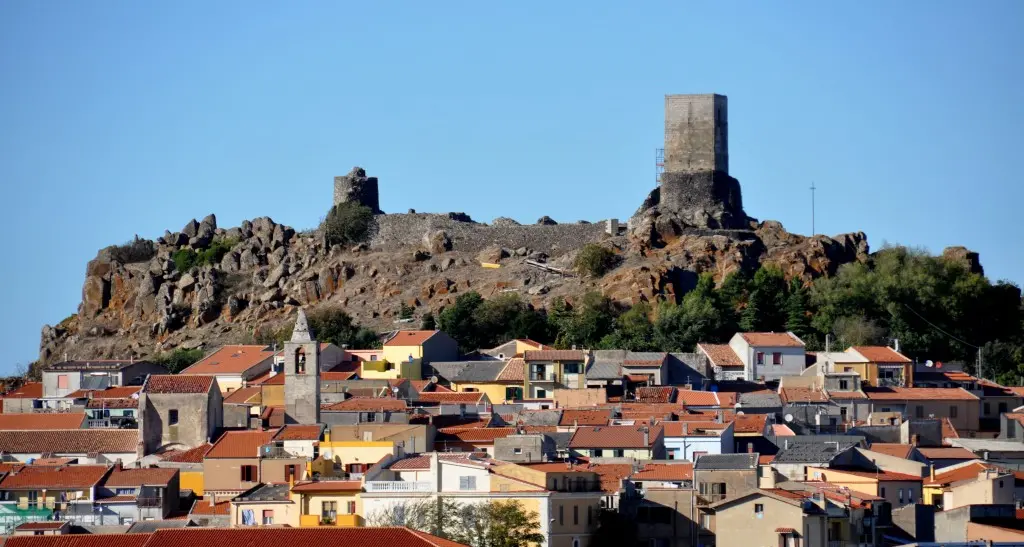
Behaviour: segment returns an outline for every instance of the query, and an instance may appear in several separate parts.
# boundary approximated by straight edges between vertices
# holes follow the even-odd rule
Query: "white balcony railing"
[[[433,484],[428,481],[366,481],[364,485],[366,492],[429,492],[433,491]]]

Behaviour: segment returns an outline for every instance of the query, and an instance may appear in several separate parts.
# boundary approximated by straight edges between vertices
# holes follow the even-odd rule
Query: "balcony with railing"
[[[558,381],[557,375],[552,372],[530,371],[529,378],[531,382],[546,382],[553,383]]]
[[[368,481],[364,483],[365,492],[370,493],[390,493],[395,492],[399,493],[406,492],[433,492],[433,484],[429,481]]]

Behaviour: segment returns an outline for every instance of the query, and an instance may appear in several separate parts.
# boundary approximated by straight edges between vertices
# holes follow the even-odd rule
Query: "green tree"
[[[427,311],[423,316],[421,320],[421,330],[435,330],[437,327],[435,318],[432,312]]]
[[[806,341],[813,333],[809,311],[808,296],[808,291],[802,282],[798,279],[794,278],[790,283],[789,288],[789,293],[786,300],[786,330],[792,332],[802,339]]]
[[[609,299],[598,292],[588,292],[583,295],[575,306],[570,307],[563,301],[556,301],[553,306],[554,314],[550,316],[553,328],[558,333],[554,344],[560,347],[570,347],[574,345],[579,347],[590,348],[600,347],[601,340],[614,331],[615,319],[619,316],[619,311]]]
[[[728,305],[722,301],[720,294],[716,290],[712,274],[703,274],[698,280],[696,287],[684,295],[680,304],[668,303],[662,304],[654,325],[655,344],[661,351],[693,351],[696,344],[702,342],[720,342],[732,335],[730,325],[726,318],[730,313]]]
[[[657,349],[654,338],[654,326],[650,320],[651,306],[645,302],[640,302],[619,316],[615,322],[615,331],[601,339],[600,347],[607,349],[626,349],[632,351],[653,351]]]
[[[373,220],[373,210],[356,202],[347,201],[337,204],[329,210],[322,224],[322,228],[326,244],[330,246],[336,244],[347,245],[364,241],[369,235]]]
[[[344,311],[339,308],[324,308],[314,312],[308,316],[309,325],[318,341],[332,343],[340,347],[364,349],[380,348],[381,344],[377,333],[372,330],[362,327],[354,322],[352,318]],[[290,337],[291,326],[286,325],[284,329]]]
[[[170,352],[164,352],[150,359],[154,363],[164,366],[170,374],[177,374],[189,366],[200,360],[203,356],[203,351],[197,348],[193,349],[177,348]]]
[[[453,304],[447,307],[439,314],[437,322],[440,329],[457,341],[462,352],[466,353],[480,348],[480,333],[475,320],[475,312],[483,304],[483,299],[476,291],[470,291],[459,295]]]
[[[599,244],[590,243],[583,246],[579,251],[575,259],[573,266],[576,271],[581,275],[592,277],[601,277],[614,266],[616,257],[615,253],[611,250]]]
[[[525,510],[521,503],[515,500],[508,501],[494,501],[484,504],[483,525],[485,542],[473,545],[477,547],[525,547],[529,545],[543,543],[546,538],[539,532],[540,528],[539,518],[537,512]]]
[[[783,272],[775,266],[762,266],[755,274],[751,284],[746,306],[741,314],[740,329],[747,332],[770,331],[781,331],[785,329],[786,317],[785,311],[786,303],[786,282]]]

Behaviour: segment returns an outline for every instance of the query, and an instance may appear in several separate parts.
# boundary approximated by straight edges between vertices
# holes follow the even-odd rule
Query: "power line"
[[[981,347],[965,341],[949,333],[933,323],[916,311],[907,304],[901,304],[915,315],[924,321],[932,327],[948,337],[974,349],[981,349]]]

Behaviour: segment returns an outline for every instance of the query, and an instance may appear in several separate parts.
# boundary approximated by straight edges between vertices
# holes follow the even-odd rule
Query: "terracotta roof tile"
[[[231,509],[230,501],[223,501],[217,502],[213,505],[209,504],[211,500],[202,497],[197,498],[190,511],[189,515],[206,515],[210,516],[215,515],[230,515]]]
[[[29,466],[25,467],[15,474],[9,474],[0,481],[0,489],[81,489],[90,488],[98,484],[111,468],[101,465],[70,465],[68,466]]]
[[[681,389],[676,391],[676,399],[677,403],[687,406],[704,406],[717,407],[721,405],[721,400],[716,392],[706,391],[697,391]]]
[[[573,448],[649,448],[655,445],[656,441],[663,431],[661,425],[649,426],[648,442],[644,443],[643,426],[603,426],[595,427],[591,426],[578,428],[570,439],[569,446]]]
[[[855,400],[866,399],[867,395],[861,391],[828,391],[826,392],[829,399],[834,400]]]
[[[483,392],[425,392],[419,394],[415,402],[438,403],[444,404],[447,403],[451,404],[458,403],[470,403],[477,404],[482,403],[486,394]]]
[[[88,409],[133,409],[138,408],[139,399],[132,397],[126,397],[128,398],[110,399],[105,398],[99,399],[93,399],[89,400],[85,407]]]
[[[32,461],[31,465],[38,466],[47,466],[72,465],[76,463],[78,458],[72,457],[50,457],[46,458],[38,458]]]
[[[328,492],[351,491],[360,491],[362,487],[361,481],[357,480],[348,481],[330,480],[296,483],[292,488],[292,492]]]
[[[913,449],[913,446],[909,444],[887,443],[873,443],[869,446],[868,450],[904,459],[908,459]]]
[[[684,481],[693,479],[693,465],[690,461],[685,463],[661,464],[649,463],[644,468],[630,476],[630,479],[634,481]]]
[[[443,428],[439,430],[434,443],[458,442],[473,443],[492,443],[495,439],[507,437],[516,433],[516,427],[498,427],[494,428]]]
[[[139,439],[137,430],[103,429],[83,429],[81,430],[7,431],[0,432],[0,451],[12,453],[43,454],[47,453],[60,454],[73,454],[104,453],[108,454],[136,452]]]
[[[249,386],[234,390],[223,399],[223,403],[228,404],[259,404],[262,400],[262,388],[259,386]]]
[[[774,455],[759,455],[758,462],[759,465],[767,465],[771,464],[774,459]]]
[[[794,436],[795,434],[787,425],[783,424],[772,424],[772,436]]]
[[[259,448],[269,443],[278,432],[278,430],[270,430],[266,431],[226,431],[213,446],[211,450],[206,454],[206,458],[257,458],[259,454]]]
[[[582,426],[595,426],[608,425],[610,419],[610,411],[606,409],[582,410],[577,410],[567,409],[562,412],[558,425],[563,426],[581,425]]]
[[[665,403],[671,403],[675,392],[675,388],[671,386],[655,386],[651,387],[640,387],[636,389],[635,397],[638,402]]]
[[[208,393],[215,379],[211,376],[202,376],[182,374],[176,375],[153,375],[149,376],[145,384],[144,389],[145,393],[162,394],[185,394]]]
[[[117,469],[116,466],[104,482],[104,486],[112,488],[120,487],[167,486],[178,473],[178,469],[168,468],[133,468]]]
[[[729,345],[725,344],[712,344],[702,343],[697,345],[698,350],[706,355],[712,365],[722,367],[743,367],[744,365],[742,361]]]
[[[863,357],[866,361],[874,363],[912,363],[911,359],[886,346],[855,346],[850,349]]]
[[[734,433],[750,433],[763,434],[767,423],[768,415],[764,414],[737,414],[734,419]]]
[[[571,471],[583,471],[594,472],[598,474],[601,490],[607,493],[618,492],[621,488],[623,479],[628,478],[634,471],[632,464],[595,464],[586,462],[572,465]],[[533,464],[518,464],[531,469],[546,472],[567,472],[566,464],[561,462],[546,462]]]
[[[429,469],[430,461],[430,454],[419,454],[410,456],[391,463],[387,468],[391,470],[416,470]],[[470,458],[468,453],[448,454],[438,453],[438,459],[446,461],[463,464],[480,465],[484,464],[479,460]]]
[[[918,447],[917,449],[920,454],[929,460],[944,459],[960,459],[971,460],[978,458],[973,452],[964,448],[956,447],[944,447],[926,448]]]
[[[67,523],[64,521],[55,521],[51,522],[47,521],[43,521],[39,522],[24,522],[16,527],[15,530],[22,531],[51,530],[59,530]]]
[[[778,333],[774,332],[762,332],[758,333],[740,333],[740,335],[749,345],[759,347],[802,347],[805,345],[796,336],[791,333],[785,332]]]
[[[496,378],[496,381],[501,381],[522,382],[525,378],[525,359],[518,357],[509,359],[504,369],[500,372]]]
[[[955,428],[952,424],[949,418],[943,418],[941,423],[942,439],[955,438],[959,438],[959,434]]]
[[[273,440],[277,441],[294,440],[319,440],[322,434],[322,429],[320,425],[307,425],[289,424],[280,430]]]
[[[78,534],[27,536],[15,536],[6,538],[5,547],[142,547],[151,539],[151,534]]]
[[[793,528],[789,527],[779,527],[775,529],[775,532],[778,533],[788,534],[796,532],[797,531]]]
[[[420,346],[440,331],[434,330],[401,330],[383,344],[385,346]]]
[[[992,468],[992,466],[979,461],[968,463],[950,470],[941,472],[937,471],[934,476],[934,479],[929,476],[924,478],[924,485],[943,485],[970,479],[977,477],[981,471]]]
[[[206,375],[227,374],[240,374],[266,362],[274,360],[274,353],[267,346],[253,345],[225,345],[182,371],[182,373],[191,375],[198,374]]]
[[[389,398],[353,397],[344,401],[328,405],[321,407],[325,410],[336,411],[364,412],[369,411],[405,411],[408,407],[405,400]]]
[[[1016,395],[1022,397],[1024,397],[1024,386],[1008,386],[1006,389],[1010,390],[1012,392]]]
[[[85,419],[85,413],[59,413],[37,414],[24,413],[22,414],[0,414],[0,430],[53,430],[80,429]]]
[[[180,463],[202,463],[207,453],[212,449],[213,445],[212,443],[205,443],[197,447],[182,451],[178,451],[163,459],[164,461]]]
[[[531,350],[524,352],[523,360],[527,362],[534,361],[586,361],[586,353],[581,350]]]
[[[329,371],[321,372],[321,381],[344,381],[354,379],[360,371],[360,362],[354,361],[341,363],[337,365]]]
[[[211,528],[189,527],[174,529],[161,529],[154,532],[145,547],[178,547],[186,545],[190,547],[278,547],[282,545],[347,545],[371,547],[451,547],[459,545],[424,533],[415,533],[405,528],[349,527],[269,528],[265,527],[233,528]]]
[[[782,401],[788,404],[799,403],[823,403],[828,401],[828,399],[823,391],[815,389],[803,387],[788,387],[780,389]]]
[[[941,400],[945,401],[952,400],[977,401],[978,397],[961,388],[908,388],[898,387],[876,388],[865,387],[864,391],[870,400],[894,401],[917,400]]]
[[[27,382],[17,389],[3,395],[3,398],[26,398],[37,399],[43,397],[43,387],[41,382]]]
[[[719,436],[721,432],[729,427],[730,423],[722,423],[707,421],[680,421],[675,422],[664,422],[661,424],[664,429],[665,437],[713,436]]]
[[[95,399],[114,399],[127,398],[138,393],[141,389],[141,386],[116,386],[100,390],[85,390],[81,389],[67,395],[66,398],[74,399],[91,397]]]

